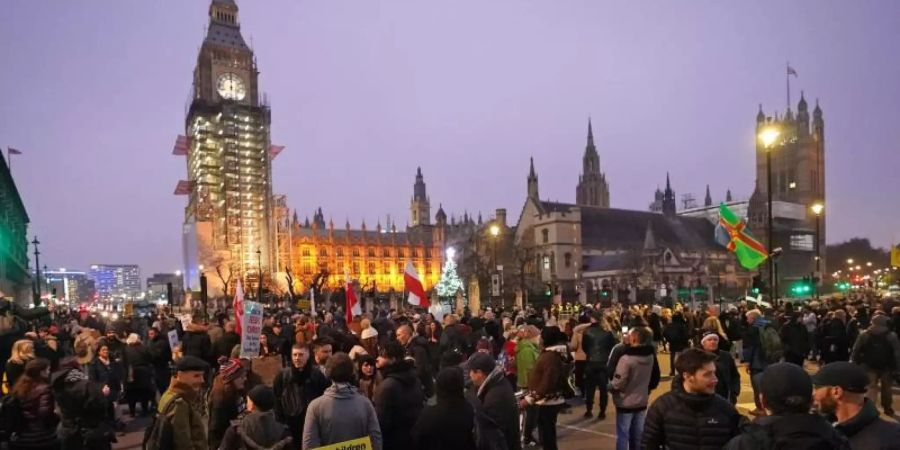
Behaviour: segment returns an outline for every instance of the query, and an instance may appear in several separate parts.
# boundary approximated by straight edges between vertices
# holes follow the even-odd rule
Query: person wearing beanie
[[[494,448],[491,443],[506,440],[506,450],[521,450],[521,440],[519,434],[519,418],[517,402],[512,388],[505,378],[503,368],[497,366],[492,356],[488,354],[476,352],[470,356],[467,362],[467,366],[472,383],[472,387],[468,392],[467,397],[475,412],[476,430],[475,441],[478,449]]]
[[[165,443],[158,442],[147,448],[171,448],[175,450],[205,450],[209,448],[208,435],[208,424],[209,418],[207,405],[201,393],[206,373],[210,368],[207,362],[195,356],[185,355],[179,359],[175,366],[175,373],[168,389],[161,397],[158,407],[158,417],[170,417],[172,431],[171,442]]]
[[[900,366],[900,340],[895,332],[891,330],[889,317],[881,315],[871,318],[871,325],[859,336],[852,350],[851,361],[862,366],[866,371],[870,380],[867,397],[877,404],[879,391],[881,395],[881,405],[885,414],[890,416],[894,415],[892,400],[893,375]]]
[[[720,335],[715,332],[706,332],[701,340],[701,348],[705,351],[717,356],[715,362],[717,382],[715,389],[715,393],[727,400],[734,406],[741,391],[741,385],[740,374],[737,368],[736,362],[730,352],[720,349]]]
[[[811,377],[804,369],[794,364],[781,362],[770,365],[761,373],[758,383],[760,402],[766,414],[756,418],[754,422],[743,428],[741,434],[733,438],[724,448],[728,450],[762,450],[775,448],[794,449],[820,449],[851,450],[849,443],[822,415],[811,413],[813,384]]]
[[[869,378],[865,369],[853,363],[847,362],[835,362],[825,366],[813,376],[814,391],[813,398],[817,410],[821,414],[836,418],[835,428],[849,438],[852,449],[881,450],[896,449],[900,440],[900,425],[895,422],[881,419],[873,401],[866,396]]]
[[[236,419],[241,411],[241,405],[244,394],[245,385],[247,380],[247,371],[239,359],[222,357],[218,360],[219,370],[214,379],[209,396],[210,400],[210,419],[208,432],[209,436],[210,448],[217,448],[232,421]]]
[[[474,425],[474,411],[471,405],[465,400],[464,389],[464,377],[461,369],[457,367],[446,367],[439,372],[436,378],[436,392],[437,404],[425,408],[412,429],[413,448],[421,450],[476,450],[475,443],[472,432]]]
[[[274,391],[270,387],[263,385],[258,385],[250,390],[247,394],[246,403],[247,414],[240,420],[233,421],[226,432],[218,449],[225,450],[260,449],[275,450],[284,450],[289,449],[293,442],[288,428],[276,419],[273,409],[276,402]]]
[[[726,399],[716,393],[718,369],[716,364],[721,353],[731,358],[730,354],[723,350],[718,350],[718,334],[712,331],[710,339],[704,338],[703,342],[704,348],[712,348],[712,352],[693,348],[683,351],[676,360],[676,369],[678,374],[672,383],[672,390],[657,398],[648,410],[642,440],[643,448],[654,449],[666,448],[672,450],[719,449],[738,433],[742,418],[733,405]]]
[[[390,341],[381,348],[381,352],[376,362],[377,367],[383,378],[375,393],[373,401],[378,418],[384,443],[384,448],[403,450],[412,448],[412,444],[410,432],[418,417],[424,405],[426,399],[424,390],[417,374],[414,362],[406,357],[407,353],[400,341]]]

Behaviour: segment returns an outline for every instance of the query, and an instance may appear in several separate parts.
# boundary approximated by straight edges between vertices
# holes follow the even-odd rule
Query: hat
[[[799,366],[791,363],[775,363],[766,368],[761,375],[758,383],[766,402],[775,413],[779,413],[785,410],[799,407],[812,402],[812,380],[805,370]]]
[[[701,343],[707,340],[707,338],[716,337],[714,338],[719,339],[719,335],[715,332],[709,331],[705,333],[704,334],[701,340]]]
[[[240,364],[240,360],[235,358],[228,358],[223,356],[219,358],[218,362],[220,367],[218,372],[222,377],[224,382],[230,382],[240,377],[244,372],[243,366]]]
[[[377,330],[371,327],[362,330],[361,334],[361,338],[363,339],[367,339],[378,336],[378,334]]]
[[[176,364],[176,371],[180,372],[195,371],[202,371],[204,372],[210,368],[209,364],[199,358],[188,355],[184,355]]]
[[[272,410],[274,407],[276,400],[274,392],[271,388],[263,384],[260,384],[251,389],[248,393],[248,397],[253,403],[257,411],[266,412]]]
[[[846,391],[856,393],[866,393],[869,380],[867,372],[861,367],[853,363],[842,361],[828,363],[811,378],[815,386],[835,386],[840,387]]]
[[[469,358],[467,364],[469,370],[477,370],[486,373],[492,372],[496,366],[496,363],[490,354],[475,352]]]

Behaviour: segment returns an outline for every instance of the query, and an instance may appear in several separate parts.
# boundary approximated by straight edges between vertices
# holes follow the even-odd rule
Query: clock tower
[[[241,34],[237,3],[233,0],[212,0],[209,9],[209,25],[198,55],[193,75],[192,96],[185,123],[184,153],[187,161],[188,181],[179,185],[188,197],[183,228],[185,269],[188,285],[193,289],[201,271],[206,273],[210,292],[228,292],[233,286],[223,286],[223,279],[233,282],[239,279],[254,283],[263,275],[275,271],[274,259],[275,237],[273,232],[270,139],[270,111],[265,99],[259,92],[257,65],[252,51],[246,44]]]

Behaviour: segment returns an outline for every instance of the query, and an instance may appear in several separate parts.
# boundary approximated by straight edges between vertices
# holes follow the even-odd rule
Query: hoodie
[[[654,361],[654,348],[650,345],[627,347],[618,362],[610,386],[610,390],[613,394],[613,400],[618,412],[627,413],[642,411],[647,408]]]
[[[382,437],[377,416],[371,402],[354,387],[347,383],[333,383],[322,396],[313,400],[309,407],[305,418],[302,448],[316,448],[336,443],[360,438],[368,436],[371,440],[373,449],[378,450],[382,449]]]
[[[292,440],[287,428],[276,419],[273,411],[253,411],[241,420],[233,421],[231,426],[226,433],[219,449],[224,450],[238,450],[242,449],[253,450],[281,450],[291,448]]]

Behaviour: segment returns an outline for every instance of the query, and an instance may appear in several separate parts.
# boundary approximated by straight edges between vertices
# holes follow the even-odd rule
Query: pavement
[[[567,413],[560,413],[557,424],[558,446],[560,450],[598,450],[615,449],[615,409],[610,399],[606,420],[601,421],[596,418],[598,411],[596,404],[594,409],[595,417],[591,419],[583,419],[584,407],[580,405],[573,405]],[[118,442],[112,445],[114,450],[140,450],[144,431],[150,422],[150,418],[140,417],[132,419],[125,414],[126,408],[120,410],[127,427],[117,435]],[[737,406],[739,412],[749,417],[749,413],[754,407],[752,391],[749,375],[741,368],[742,387]],[[664,376],[658,388],[651,393],[650,401],[671,390],[671,378]],[[669,374],[669,354],[660,353],[658,357],[661,374]],[[900,387],[894,387],[894,405],[900,405]],[[818,370],[818,365],[807,362],[806,368],[811,374]],[[527,449],[541,447],[527,447]]]

